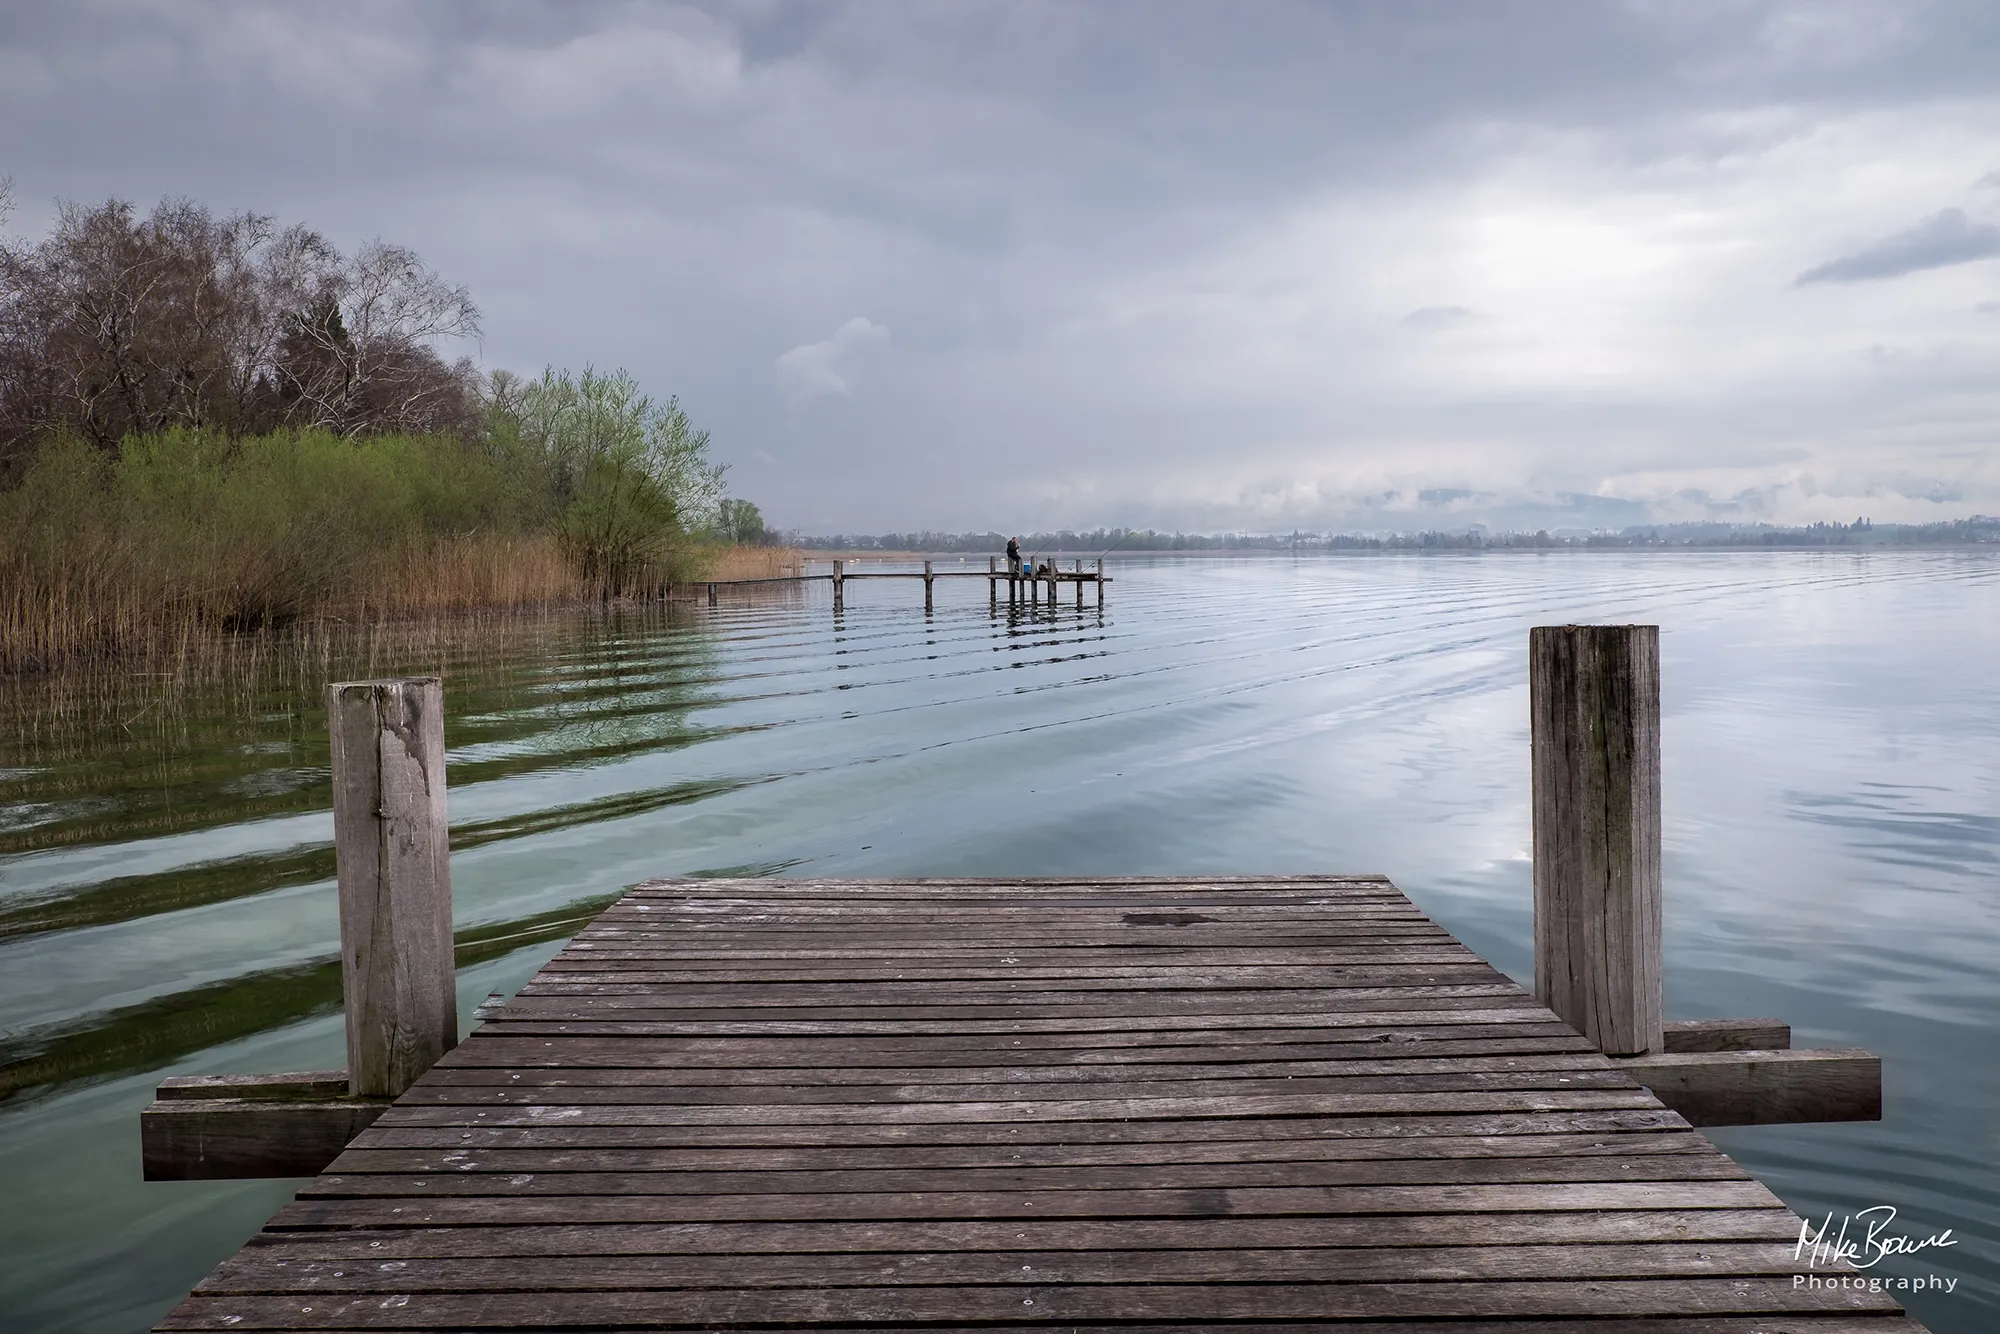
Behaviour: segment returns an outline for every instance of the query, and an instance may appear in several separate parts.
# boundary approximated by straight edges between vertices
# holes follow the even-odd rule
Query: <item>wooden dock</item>
[[[1032,608],[1041,605],[1044,588],[1049,609],[1056,607],[1060,587],[1066,583],[1074,587],[1076,608],[1083,609],[1085,585],[1095,586],[1097,608],[1104,607],[1104,586],[1112,581],[1100,556],[1088,571],[1081,558],[1073,559],[1071,570],[1060,569],[1060,559],[1044,560],[1031,571],[1019,568],[1002,569],[997,557],[988,557],[986,570],[936,570],[933,559],[923,559],[919,570],[861,571],[848,569],[846,559],[833,559],[829,575],[800,574],[705,582],[707,605],[720,606],[720,591],[827,582],[831,587],[835,612],[844,611],[846,583],[857,580],[921,580],[924,587],[924,609],[927,614],[935,610],[935,583],[941,579],[985,579],[989,587],[989,609],[997,613],[1001,588],[1005,588],[1010,609],[1025,603]]]
[[[1570,1026],[1438,926],[1384,878],[656,882],[630,892],[413,1085],[255,1238],[168,1316],[161,1330],[850,1329],[1347,1327],[1485,1334],[1916,1334],[1895,1303],[1794,1258],[1801,1219]]]

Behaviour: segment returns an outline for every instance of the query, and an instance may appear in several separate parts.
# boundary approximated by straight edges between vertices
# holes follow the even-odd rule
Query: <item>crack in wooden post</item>
[[[392,681],[339,683],[328,687],[336,856],[350,1094],[375,1097],[399,1095],[458,1042],[450,892],[442,685],[436,677]]]

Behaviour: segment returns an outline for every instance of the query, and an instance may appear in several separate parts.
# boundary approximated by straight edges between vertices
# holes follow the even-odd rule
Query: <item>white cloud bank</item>
[[[777,357],[774,364],[780,382],[788,392],[802,398],[850,395],[851,387],[841,369],[853,361],[862,348],[887,342],[889,330],[863,317],[858,316],[845,322],[826,339],[796,346]]]

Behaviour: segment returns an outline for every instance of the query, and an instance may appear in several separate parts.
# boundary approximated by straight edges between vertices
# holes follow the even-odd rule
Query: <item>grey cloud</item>
[[[1972,222],[1961,208],[1946,208],[1904,231],[1885,238],[1851,254],[1827,262],[1799,274],[1794,285],[1828,282],[1852,282],[1896,277],[1919,271],[1963,263],[2000,255],[2000,226]]]
[[[1974,308],[1975,312],[1984,315],[2000,315],[2000,301],[1989,301],[1978,303]]]
[[[1734,281],[1651,306],[1642,295],[1582,336],[1567,332],[1591,299],[1539,224],[1602,208],[1591,234],[1617,251],[1661,202],[1711,217],[1703,183],[1740,177],[1749,208],[1715,223],[1717,252],[1769,254],[1804,204],[1767,180],[1760,155],[1815,138],[1848,145],[1909,126],[1975,131],[1993,123],[2000,9],[1989,0],[1849,4],[1830,38],[1811,3],[1686,5],[1509,0],[1454,6],[1276,0],[1241,8],[1200,0],[1011,0],[899,6],[837,0],[657,4],[362,0],[9,0],[0,6],[0,173],[16,180],[12,237],[39,234],[57,196],[151,202],[168,192],[314,224],[347,247],[377,235],[409,245],[481,300],[487,365],[625,365],[657,394],[677,393],[774,523],[835,531],[1111,523],[1243,526],[1268,513],[1364,514],[1357,496],[1396,490],[1416,524],[1427,505],[1503,522],[1526,475],[1551,520],[1625,472],[1700,467],[1777,470],[1768,451],[1891,437],[1941,403],[1981,405],[2000,354],[1983,319],[1959,334],[1984,360],[1948,400],[1907,374],[1818,379],[1816,335],[1779,295]],[[1429,224],[1484,206],[1539,208],[1530,224],[1443,255]],[[1735,336],[1747,317],[1779,359],[1730,380],[1682,363]],[[1990,451],[1997,415],[1969,405],[1921,438]],[[989,463],[1025,439],[1065,459],[1053,476]],[[1841,345],[1921,341],[1921,331],[1868,327]],[[1954,159],[1947,180],[1972,180],[1994,162]],[[839,332],[860,311],[889,343]],[[1676,320],[1686,336],[1670,351],[1656,330]],[[1356,260],[1348,223],[1377,251]],[[1821,158],[1814,171],[1873,164]]]
[[[1454,305],[1424,306],[1403,316],[1402,323],[1412,328],[1425,331],[1434,331],[1457,326],[1476,318],[1475,312],[1468,307]]]
[[[1986,173],[1975,184],[1974,189],[1994,188],[2000,189],[2000,168]]]

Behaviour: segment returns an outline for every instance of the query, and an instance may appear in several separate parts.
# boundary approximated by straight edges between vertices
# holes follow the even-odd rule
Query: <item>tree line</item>
[[[1976,516],[1926,524],[1878,524],[1861,517],[1852,523],[1822,522],[1798,526],[1704,522],[1631,526],[1616,532],[1493,532],[1481,528],[1383,533],[1294,532],[1208,534],[1115,528],[1039,531],[1019,536],[1023,549],[1032,552],[1366,551],[1529,550],[1573,548],[1806,547],[1945,545],[2000,543],[2000,517]],[[1004,550],[1009,537],[996,531],[955,533],[926,530],[880,534],[787,535],[789,544],[813,550],[871,550],[942,553],[996,553]]]
[[[32,242],[0,236],[0,671],[143,650],[195,628],[232,629],[381,604],[378,588],[400,583],[404,610],[627,596],[695,575],[714,543],[764,536],[756,506],[728,496],[709,439],[674,398],[655,399],[622,369],[485,374],[449,350],[481,332],[474,299],[401,246],[377,240],[345,254],[318,231],[249,212],[223,217],[192,201],[168,198],[146,215],[116,199],[93,205],[61,203],[47,236]]]

